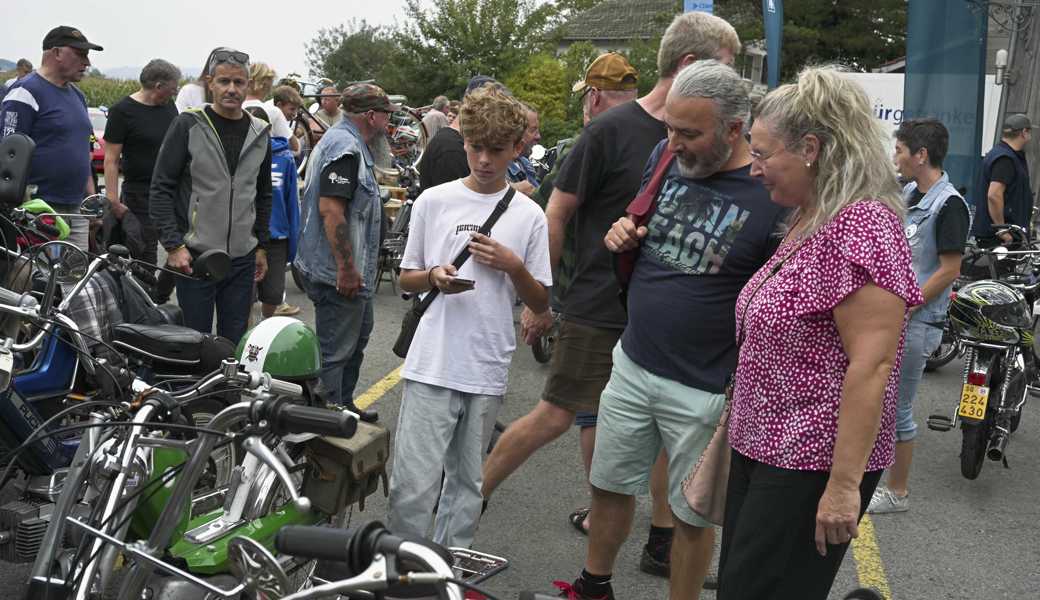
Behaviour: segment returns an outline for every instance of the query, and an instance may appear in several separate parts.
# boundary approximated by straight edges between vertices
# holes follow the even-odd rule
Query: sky
[[[182,67],[200,67],[211,49],[218,46],[228,46],[247,52],[253,61],[268,62],[280,77],[292,72],[308,77],[305,47],[321,28],[344,24],[354,18],[367,20],[371,24],[391,24],[408,20],[404,0],[315,0],[295,1],[252,0],[248,1],[150,0],[4,0],[3,17],[0,21],[0,58],[14,61],[24,56],[38,66],[42,50],[42,39],[49,30],[58,25],[70,25],[79,28],[90,41],[104,47],[104,51],[89,53],[93,65],[101,70],[132,66],[141,67],[153,58],[162,58]]]

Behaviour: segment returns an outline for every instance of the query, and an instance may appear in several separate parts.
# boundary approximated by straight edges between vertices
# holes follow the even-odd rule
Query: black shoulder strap
[[[498,202],[493,211],[482,226],[479,228],[478,232],[484,235],[489,235],[492,228],[500,217],[505,212],[516,192],[512,186],[510,186],[503,198]],[[427,309],[440,292],[439,288],[434,287],[423,299],[419,304],[417,308],[418,314],[422,315]],[[467,261],[470,256],[468,243],[460,252],[453,262],[453,266],[458,270]]]

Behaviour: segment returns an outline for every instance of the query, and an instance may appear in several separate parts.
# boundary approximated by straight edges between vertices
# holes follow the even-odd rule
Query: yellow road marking
[[[403,366],[402,364],[388,374],[355,399],[355,405],[362,410],[366,409],[374,403],[391,389],[399,383]]]
[[[884,569],[876,539],[874,526],[869,516],[865,515],[859,525],[859,537],[853,540],[852,545],[853,553],[857,568],[859,585],[863,587],[873,587],[880,591],[887,600],[891,600],[892,596]]]

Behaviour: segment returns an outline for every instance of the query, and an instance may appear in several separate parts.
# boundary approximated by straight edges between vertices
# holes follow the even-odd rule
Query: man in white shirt
[[[485,87],[468,94],[459,118],[471,174],[424,191],[413,208],[408,242],[401,265],[401,288],[416,294],[438,288],[440,295],[429,306],[419,322],[404,365],[404,392],[396,435],[390,489],[389,527],[400,535],[427,535],[443,472],[445,476],[432,539],[443,546],[471,546],[481,511],[481,461],[490,433],[486,424],[494,422],[506,390],[509,366],[516,344],[512,313],[514,299],[518,297],[533,310],[547,310],[551,276],[545,215],[534,201],[517,192],[486,236],[479,231],[510,189],[506,182],[506,167],[522,152],[526,117],[521,103],[497,89]],[[471,258],[456,269],[452,262],[467,247]]]

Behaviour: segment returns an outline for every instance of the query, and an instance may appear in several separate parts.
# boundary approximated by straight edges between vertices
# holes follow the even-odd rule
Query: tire
[[[937,370],[954,359],[960,353],[960,347],[954,335],[947,329],[944,330],[941,342],[939,346],[927,360],[925,366],[925,372],[931,372]]]
[[[962,476],[970,480],[974,480],[979,476],[986,456],[986,447],[989,435],[991,417],[987,416],[985,420],[978,424],[962,424],[962,446],[960,458]]]
[[[306,293],[306,290],[303,283],[302,275],[294,265],[292,264],[291,269],[292,278],[295,285],[299,291]]]

